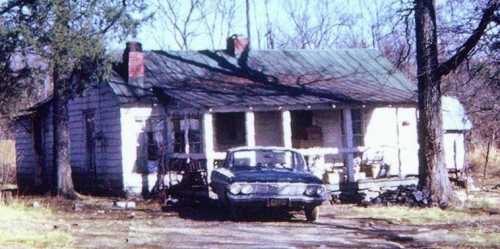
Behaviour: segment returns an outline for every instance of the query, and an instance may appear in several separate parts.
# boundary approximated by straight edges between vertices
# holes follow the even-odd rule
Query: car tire
[[[240,218],[241,214],[241,210],[237,207],[233,205],[229,205],[229,213],[231,220],[236,221]]]
[[[307,221],[311,222],[315,222],[319,217],[319,206],[312,206],[310,207],[305,207],[305,209],[304,210]]]

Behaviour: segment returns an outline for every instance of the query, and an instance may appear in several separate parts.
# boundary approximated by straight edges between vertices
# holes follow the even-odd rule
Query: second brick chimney
[[[227,38],[226,43],[227,43],[226,50],[229,55],[233,56],[238,57],[244,52],[249,49],[249,42],[247,38],[241,35],[235,34]]]

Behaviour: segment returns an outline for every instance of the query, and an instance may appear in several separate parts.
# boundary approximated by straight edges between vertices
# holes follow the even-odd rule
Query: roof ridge
[[[331,48],[327,49],[323,48],[315,48],[311,49],[251,49],[250,52],[285,52],[283,51],[290,52],[311,52],[332,51],[336,51],[340,52],[347,51],[375,51],[379,52],[379,50],[375,48]],[[150,52],[179,52],[183,53],[207,51],[218,52],[222,52],[226,50],[224,49],[212,49],[190,50],[167,50],[155,49],[153,50],[145,50],[143,51],[147,53]]]

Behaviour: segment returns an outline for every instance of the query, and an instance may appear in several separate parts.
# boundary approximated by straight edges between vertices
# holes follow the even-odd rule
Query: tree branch
[[[25,4],[25,2],[30,2],[32,1],[15,0],[10,0],[4,7],[3,5],[1,10],[0,8],[0,15],[2,15],[8,12],[12,9],[14,8]]]
[[[498,24],[500,24],[500,14],[498,14],[493,17],[493,21],[497,23]]]
[[[499,0],[490,0],[487,6],[484,10],[480,21],[478,25],[471,35],[458,50],[453,56],[446,61],[442,63],[438,66],[437,73],[439,77],[446,75],[451,71],[457,68],[469,54],[479,41],[483,35],[489,23],[493,21],[495,16],[495,12],[500,8]]]
[[[114,26],[118,20],[122,17],[127,7],[127,2],[126,0],[122,0],[121,5],[122,5],[120,11],[115,15],[113,17],[106,27],[99,32],[100,34],[104,34],[108,32],[110,28]]]

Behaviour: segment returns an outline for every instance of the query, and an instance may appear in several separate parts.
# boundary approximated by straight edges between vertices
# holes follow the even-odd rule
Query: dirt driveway
[[[318,222],[314,223],[305,222],[305,217],[300,213],[289,215],[285,213],[257,213],[249,214],[238,222],[231,221],[227,218],[226,211],[220,208],[209,206],[194,207],[186,206],[167,212],[163,212],[156,208],[147,207],[129,211],[115,210],[106,207],[96,208],[84,208],[79,211],[60,211],[60,228],[69,231],[74,238],[73,247],[78,248],[242,248],[385,248],[442,247],[449,244],[442,242],[458,240],[457,235],[449,234],[447,230],[439,227],[435,229],[411,225],[399,225],[383,219],[361,218],[348,218],[336,217],[337,213],[342,213],[342,208],[326,205],[321,208],[322,216]]]

